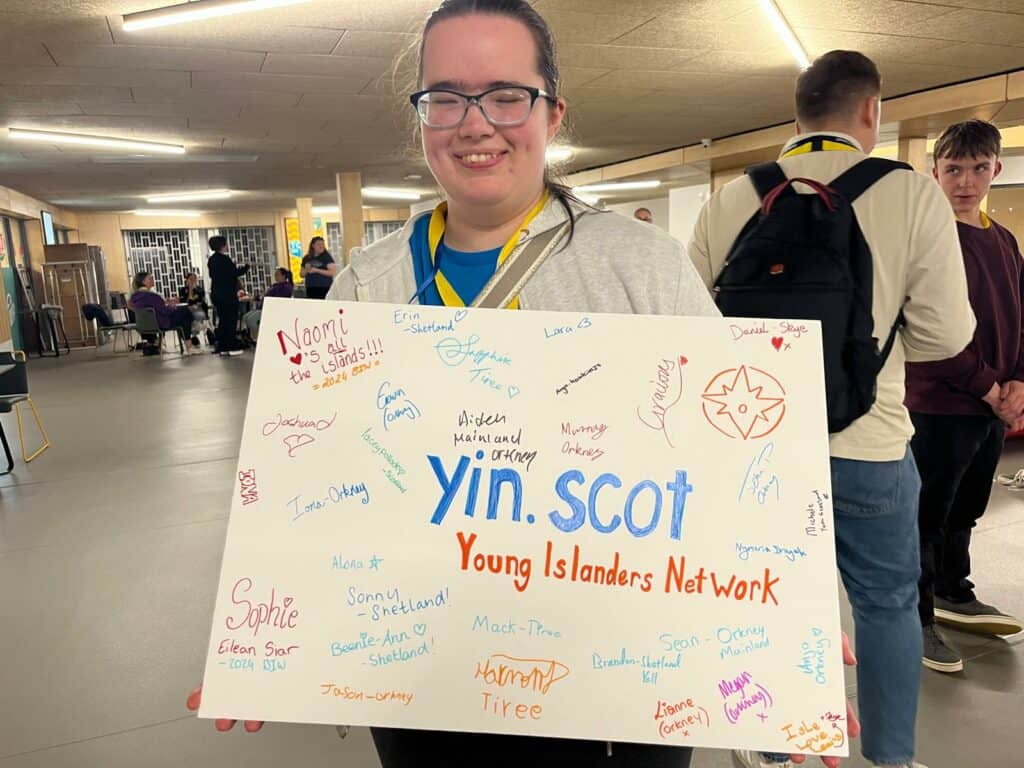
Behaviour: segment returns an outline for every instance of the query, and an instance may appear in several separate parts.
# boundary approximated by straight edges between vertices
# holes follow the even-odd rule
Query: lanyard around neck
[[[858,151],[857,147],[848,139],[838,136],[817,134],[806,137],[794,143],[781,156],[785,158],[817,151]]]
[[[437,252],[446,228],[447,203],[442,203],[435,208],[431,217],[428,230],[428,240],[431,263],[434,273],[434,280],[444,305],[450,307],[465,307],[465,303],[439,268],[437,261]],[[546,189],[540,200],[530,211],[523,220],[517,230],[502,248],[498,256],[496,268],[500,268],[519,243],[520,238],[532,220],[543,210],[549,199],[549,194]],[[507,305],[511,309],[518,309],[518,297]]]

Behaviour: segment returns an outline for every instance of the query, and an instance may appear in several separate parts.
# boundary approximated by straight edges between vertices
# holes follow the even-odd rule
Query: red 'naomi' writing
[[[294,320],[290,335],[285,329],[279,330],[276,334],[283,354],[287,354],[293,349],[298,351],[329,341],[339,344],[342,351],[346,348],[343,338],[348,332],[344,321],[343,310],[339,310],[338,317],[318,323],[300,327],[298,318]]]
[[[238,580],[233,587],[231,593],[231,604],[240,607],[237,616],[229,615],[225,621],[227,628],[234,631],[246,627],[251,628],[254,638],[262,627],[273,627],[279,629],[295,629],[300,611],[292,607],[295,598],[284,596],[279,604],[275,589],[271,588],[269,601],[255,603],[240,596],[249,592],[253,587],[253,580],[247,577]]]

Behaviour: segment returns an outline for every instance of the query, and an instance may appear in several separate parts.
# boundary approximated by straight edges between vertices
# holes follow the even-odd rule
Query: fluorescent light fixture
[[[563,146],[550,146],[546,151],[546,161],[555,163],[567,161],[573,157],[574,153],[571,147]]]
[[[170,154],[185,154],[186,150],[184,146],[152,142],[78,134],[15,128],[11,127],[9,133],[12,139],[24,140],[55,144],[64,144],[88,146],[93,146]]]
[[[651,189],[661,186],[661,180],[649,180],[647,181],[623,182],[617,182],[586,185],[574,188],[573,191],[575,194],[602,193],[611,193],[636,190]]]
[[[763,10],[769,18],[776,32],[799,65],[801,69],[806,69],[811,65],[806,53],[791,28],[782,15],[775,0],[760,0],[760,4]]]
[[[298,4],[310,0],[198,0],[146,11],[127,14],[122,17],[124,30],[128,32],[226,16],[230,15]]]
[[[148,216],[155,217],[159,216],[166,217],[173,217],[192,218],[201,216],[203,212],[195,210],[176,210],[168,209],[164,210],[158,209],[141,209],[130,212],[137,216]]]
[[[148,164],[173,162],[174,163],[206,164],[221,163],[249,163],[256,162],[261,158],[257,155],[213,155],[195,154],[168,156],[132,154],[125,155],[94,156],[89,160],[95,164]]]
[[[229,190],[210,190],[206,191],[202,191],[157,195],[146,197],[146,202],[152,204],[187,202],[203,200],[214,200],[225,199],[231,197],[233,193]]]
[[[312,212],[319,215],[330,214],[339,214],[340,210],[338,206],[315,206],[312,208]]]
[[[418,201],[421,197],[420,193],[407,190],[390,189],[374,187],[366,187],[362,189],[362,196],[366,197],[384,199],[408,201]]]

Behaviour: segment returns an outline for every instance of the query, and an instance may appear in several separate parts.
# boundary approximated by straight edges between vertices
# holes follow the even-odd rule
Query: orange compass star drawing
[[[719,373],[710,381],[702,395],[704,415],[710,424],[728,437],[749,440],[765,437],[778,427],[786,413],[785,390],[777,379],[763,370],[743,365]]]

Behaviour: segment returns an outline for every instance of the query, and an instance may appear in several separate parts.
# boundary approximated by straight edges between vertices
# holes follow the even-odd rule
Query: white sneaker
[[[1015,474],[1000,474],[996,476],[996,482],[999,484],[1012,490],[1024,490],[1024,469],[1020,469]]]
[[[734,750],[733,755],[744,768],[795,768],[794,764],[788,760],[782,763],[774,762],[764,759],[759,751],[749,750]]]

